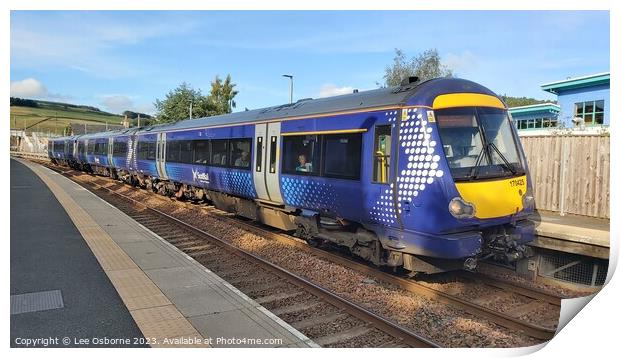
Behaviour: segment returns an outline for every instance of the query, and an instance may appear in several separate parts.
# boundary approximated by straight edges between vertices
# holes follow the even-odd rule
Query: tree
[[[539,100],[534,98],[524,97],[513,97],[505,94],[500,96],[509,108],[514,107],[524,106],[543,103],[555,103],[556,105],[557,101],[553,101]]]
[[[217,75],[214,80],[211,84],[210,98],[213,104],[216,109],[217,114],[231,113],[232,109],[236,107],[236,102],[235,104],[234,98],[239,92],[233,89],[236,85],[232,83],[231,76],[228,74],[226,78],[223,82]]]
[[[126,117],[130,119],[134,119],[138,118],[139,115],[141,119],[150,119],[152,118],[150,115],[138,112],[135,112],[127,110],[122,113],[123,116],[128,116]]]
[[[161,100],[157,99],[154,104],[157,111],[156,118],[158,122],[174,122],[190,118],[189,112],[191,103],[192,111],[192,117],[197,118],[229,113],[235,108],[236,104],[233,98],[239,93],[233,89],[237,85],[233,84],[229,74],[223,82],[217,75],[211,83],[211,90],[208,96],[203,95],[200,89],[194,89],[188,84],[184,82],[176,88],[167,94],[165,99]]]
[[[174,122],[189,118],[190,114],[190,103],[192,106],[192,117],[199,117],[206,116],[206,112],[204,106],[200,106],[199,103],[203,97],[200,90],[193,89],[188,83],[183,82],[176,88],[168,92],[165,99],[163,100],[156,99],[154,105],[157,111],[157,118],[158,122]]]
[[[396,47],[393,62],[390,66],[386,66],[384,78],[386,86],[399,86],[404,79],[411,76],[417,76],[421,82],[423,81],[439,77],[451,77],[454,72],[445,65],[441,63],[441,59],[436,49],[429,49],[408,60],[404,52]]]

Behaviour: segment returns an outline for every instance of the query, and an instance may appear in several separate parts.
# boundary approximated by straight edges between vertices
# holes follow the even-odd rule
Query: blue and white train
[[[413,76],[399,86],[327,98],[302,100],[291,104],[155,126],[61,138],[49,142],[49,156],[53,162],[112,177],[163,194],[191,200],[206,200],[221,209],[289,231],[313,244],[330,242],[347,248],[353,253],[377,265],[401,268],[413,273],[431,273],[460,268],[474,269],[480,257],[492,256],[512,261],[528,255],[526,244],[534,239],[534,225],[528,218],[535,210],[531,182],[520,142],[505,105],[497,95],[479,84],[462,79],[441,78],[420,82]]]

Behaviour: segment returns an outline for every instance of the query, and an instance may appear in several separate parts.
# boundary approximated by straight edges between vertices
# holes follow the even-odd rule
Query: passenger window
[[[155,160],[156,158],[156,143],[154,142],[148,142],[148,144],[147,149],[148,147],[147,156],[146,160]]]
[[[193,161],[193,154],[192,141],[186,140],[184,141],[180,141],[179,144],[180,149],[179,156],[179,162],[184,163],[192,163]]]
[[[319,136],[315,135],[304,135],[300,136],[283,136],[283,144],[284,152],[282,169],[284,173],[303,175],[319,175],[320,151],[320,147]]]
[[[209,159],[210,153],[209,148],[209,144],[208,140],[195,140],[194,143],[194,163],[201,164],[205,165],[209,163]]]
[[[87,151],[89,155],[95,154],[94,153],[95,143],[93,142],[89,142],[87,146]]]
[[[212,157],[211,164],[217,166],[227,166],[228,140],[212,140],[211,143]]]
[[[261,172],[262,168],[262,164],[263,160],[262,155],[263,149],[262,151],[263,141],[263,137],[259,137],[257,138],[256,151],[256,170],[257,172]]]
[[[324,165],[323,172],[324,176],[329,177],[352,179],[358,180],[360,177],[361,153],[361,134],[340,134],[336,135],[324,135]]]
[[[381,126],[376,126],[375,129],[374,148],[373,153],[373,181],[379,183],[388,183],[390,179],[391,157],[391,125],[383,125]]]
[[[249,169],[250,165],[251,139],[234,139],[230,141],[230,164],[232,167],[239,168]]]
[[[179,155],[180,143],[177,141],[167,141],[166,144],[166,161],[169,162],[179,162]]]
[[[120,142],[114,141],[113,144],[113,156],[116,157],[122,157],[126,156],[127,152],[127,143],[125,142]]]

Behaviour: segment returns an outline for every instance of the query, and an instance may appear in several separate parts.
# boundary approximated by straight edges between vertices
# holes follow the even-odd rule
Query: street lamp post
[[[291,105],[293,102],[293,75],[292,75],[285,74],[281,76],[291,79],[290,80],[290,89],[289,93],[290,101]]]
[[[192,119],[193,103],[193,97],[192,99],[190,99],[189,113],[189,117],[190,121]]]

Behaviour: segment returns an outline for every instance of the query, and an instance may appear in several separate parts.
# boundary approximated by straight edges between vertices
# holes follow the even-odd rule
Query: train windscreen
[[[514,176],[524,174],[524,167],[521,161],[515,137],[510,125],[510,120],[505,110],[486,107],[463,107],[438,110],[434,111],[445,155],[453,177],[457,181]]]

